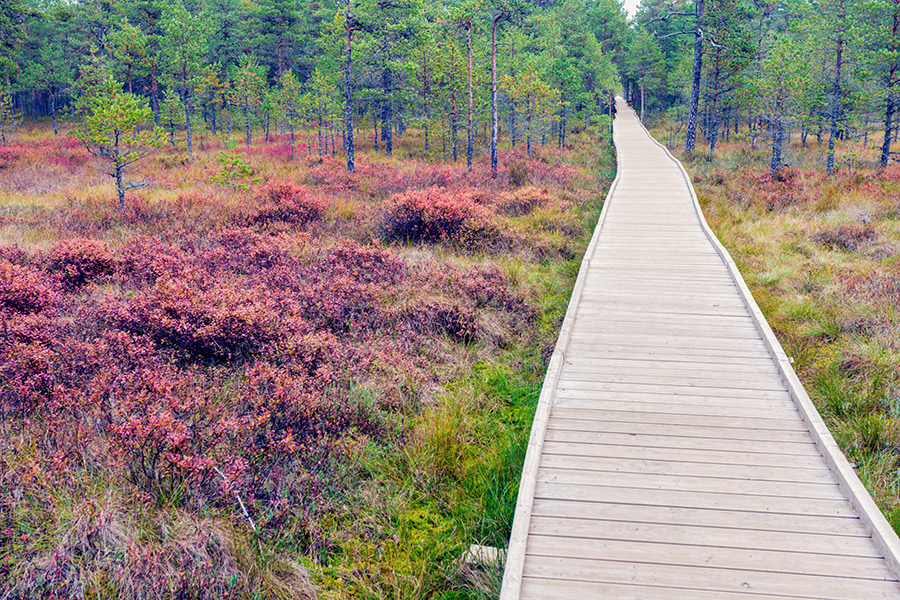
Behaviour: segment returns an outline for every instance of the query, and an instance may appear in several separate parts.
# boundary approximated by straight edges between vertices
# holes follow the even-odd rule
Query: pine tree
[[[185,125],[185,114],[183,104],[173,88],[169,87],[165,92],[160,109],[160,124],[163,129],[168,132],[169,140],[171,147],[175,148],[175,134],[176,130]]]
[[[78,104],[86,117],[76,132],[78,138],[87,150],[96,160],[98,168],[115,180],[120,209],[124,209],[125,191],[145,186],[147,182],[125,180],[126,174],[141,160],[151,154],[163,144],[161,131],[145,128],[152,114],[147,100],[126,92],[121,92],[119,84],[110,76],[87,82],[83,86],[84,94]]]

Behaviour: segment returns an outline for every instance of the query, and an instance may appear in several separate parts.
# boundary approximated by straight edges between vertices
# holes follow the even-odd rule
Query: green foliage
[[[13,105],[11,95],[5,90],[0,87],[0,144],[6,144],[8,136],[18,127],[21,121],[21,115],[17,113]]]
[[[184,106],[173,88],[168,88],[164,96],[160,109],[160,124],[164,130],[168,132],[169,141],[171,146],[175,147],[175,133],[177,129],[185,125],[186,119],[185,120]]]
[[[90,154],[95,157],[98,169],[115,179],[120,208],[124,208],[124,196],[126,191],[147,185],[147,182],[126,181],[124,177],[139,161],[151,154],[163,144],[161,131],[146,127],[152,113],[146,100],[129,93],[121,92],[117,83],[111,76],[101,77],[83,83],[83,95],[79,103],[85,117],[75,134]]]
[[[245,191],[260,182],[261,178],[253,177],[254,173],[248,164],[244,162],[244,153],[235,151],[236,144],[228,144],[229,150],[221,150],[216,160],[221,164],[220,171],[210,177],[211,181],[230,188],[235,191],[239,189]]]

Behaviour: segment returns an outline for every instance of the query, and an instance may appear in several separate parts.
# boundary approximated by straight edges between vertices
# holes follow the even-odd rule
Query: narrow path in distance
[[[808,598],[842,600],[900,599],[900,542],[836,447],[733,264],[703,220],[687,176],[679,162],[649,136],[630,108],[619,98],[615,130],[619,170],[582,267],[542,391],[524,467],[500,599],[762,599]]]

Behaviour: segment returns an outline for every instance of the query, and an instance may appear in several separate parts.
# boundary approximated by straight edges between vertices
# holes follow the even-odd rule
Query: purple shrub
[[[112,274],[115,266],[115,259],[107,243],[98,240],[82,238],[74,238],[66,240],[59,241],[47,251],[44,257],[45,268],[56,276],[67,289],[76,290],[95,280]]]

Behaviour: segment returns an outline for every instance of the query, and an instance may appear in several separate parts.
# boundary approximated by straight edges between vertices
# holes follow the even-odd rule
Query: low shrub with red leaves
[[[42,311],[51,305],[56,293],[48,283],[44,274],[22,266],[15,265],[7,261],[0,259],[0,309],[6,309],[23,313],[30,313]]]
[[[257,194],[251,206],[241,212],[238,217],[243,224],[250,225],[265,225],[271,223],[279,222],[302,226],[319,219],[324,211],[326,205],[322,201],[311,196],[306,188],[290,182],[275,181],[262,188]]]
[[[831,228],[825,229],[813,235],[812,240],[825,247],[848,252],[856,251],[863,245],[874,241],[878,238],[878,234],[873,227],[859,224],[847,224]]]
[[[91,282],[113,273],[115,265],[114,257],[108,245],[104,242],[95,239],[75,238],[58,242],[48,250],[44,257],[45,268],[56,276],[67,289],[78,289]]]
[[[437,243],[448,243],[462,247],[476,248],[489,245],[499,239],[500,231],[495,221],[493,213],[487,208],[478,204],[463,193],[432,187],[422,190],[413,191],[395,195],[385,213],[383,231],[384,238],[389,241]]]
[[[498,211],[502,214],[513,217],[525,215],[529,214],[536,209],[545,205],[550,201],[550,196],[547,190],[529,186],[517,190],[509,194],[503,196],[498,202]]]

